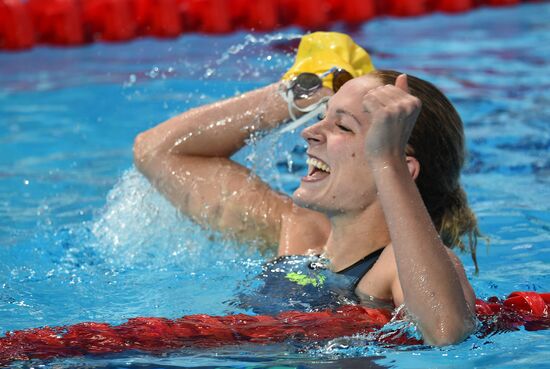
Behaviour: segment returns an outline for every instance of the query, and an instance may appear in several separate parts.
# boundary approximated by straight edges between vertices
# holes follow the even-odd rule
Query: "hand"
[[[369,117],[369,125],[365,140],[365,147],[367,158],[371,163],[379,160],[384,161],[394,158],[403,159],[405,155],[405,149],[416,120],[420,112],[422,103],[419,99],[409,94],[407,78],[406,74],[401,74],[396,80],[395,85],[387,85],[378,87],[368,92],[362,99],[363,108]]]

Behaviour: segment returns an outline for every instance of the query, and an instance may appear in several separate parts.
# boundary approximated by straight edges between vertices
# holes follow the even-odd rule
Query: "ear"
[[[416,158],[412,156],[406,156],[406,163],[408,167],[410,173],[413,180],[416,180],[420,172],[420,164]]]

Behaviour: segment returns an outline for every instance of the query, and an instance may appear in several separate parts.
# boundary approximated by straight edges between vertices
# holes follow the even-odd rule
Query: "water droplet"
[[[212,76],[215,72],[216,71],[212,68],[207,68],[207,69],[204,74],[204,78],[208,78]]]
[[[126,88],[131,87],[136,83],[137,79],[136,75],[134,74],[130,74],[127,81],[124,82],[123,87]]]
[[[147,74],[150,78],[154,79],[155,78],[159,75],[159,68],[155,66],[155,67],[152,68]]]

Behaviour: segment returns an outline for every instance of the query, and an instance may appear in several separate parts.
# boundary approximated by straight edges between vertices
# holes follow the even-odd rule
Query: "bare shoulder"
[[[457,270],[457,273],[466,276],[465,272],[464,267],[460,259],[452,249],[448,248],[446,248],[446,250],[453,264]]]
[[[475,293],[468,279],[463,265],[460,259],[453,250],[447,248],[447,252],[453,264],[458,275],[459,280],[462,286],[464,295],[466,300],[472,309],[475,307],[475,302],[476,298]]]
[[[292,203],[281,216],[282,222],[280,233],[278,255],[296,255],[314,253],[321,253],[326,242],[331,228],[329,220],[324,214],[308,209],[304,208]]]
[[[381,300],[390,301],[394,299],[392,292],[392,285],[397,277],[397,267],[392,245],[390,244],[385,247],[377,261],[365,276],[361,280],[358,285],[355,292],[360,297],[373,297]]]

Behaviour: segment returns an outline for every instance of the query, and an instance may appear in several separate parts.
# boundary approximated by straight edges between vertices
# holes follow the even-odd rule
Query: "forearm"
[[[278,91],[279,82],[229,99],[192,109],[166,121],[138,136],[134,150],[138,152],[137,158],[146,158],[154,153],[209,157],[230,157],[243,146],[252,133],[259,131],[271,130],[289,118],[288,106]],[[309,98],[296,102],[300,106],[306,106],[317,101],[331,92],[324,88]]]
[[[274,84],[228,99],[208,105],[195,108],[176,116],[141,134],[139,150],[144,154],[153,152],[210,157],[229,157],[241,147],[252,132],[259,130],[265,130],[273,128],[288,117],[287,107],[277,91],[278,84]]]
[[[415,316],[426,341],[430,343],[443,344],[458,341],[470,333],[473,327],[473,317],[465,298],[458,274],[435,228],[404,160],[396,158],[374,164],[373,169],[381,203],[389,229],[398,270],[399,279],[408,311]]]

